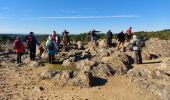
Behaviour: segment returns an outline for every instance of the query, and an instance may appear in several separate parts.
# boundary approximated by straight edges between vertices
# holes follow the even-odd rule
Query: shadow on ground
[[[100,78],[98,77],[93,77],[91,84],[92,87],[101,86],[105,85],[107,83],[107,79]]]

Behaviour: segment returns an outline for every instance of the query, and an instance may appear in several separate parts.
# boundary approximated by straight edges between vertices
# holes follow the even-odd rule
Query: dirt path
[[[66,86],[62,87],[57,85],[56,83],[48,80],[41,80],[39,76],[40,72],[45,69],[46,69],[46,67],[38,68],[33,68],[26,66],[18,67],[18,68],[13,65],[15,64],[6,64],[6,66],[0,66],[0,100],[158,100],[160,99],[156,96],[155,96],[150,92],[149,91],[140,89],[137,85],[124,76],[118,76],[110,77],[107,82],[108,83],[101,85],[103,86],[97,86],[90,88],[70,87]],[[149,64],[144,64],[147,65],[151,65]]]

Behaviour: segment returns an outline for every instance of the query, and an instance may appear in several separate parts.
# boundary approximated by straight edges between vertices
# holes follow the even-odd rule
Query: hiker
[[[64,30],[63,35],[62,41],[63,43],[63,48],[66,50],[68,47],[70,43],[70,40],[68,34],[70,33],[68,31]]]
[[[134,63],[138,64],[142,64],[142,57],[141,53],[142,47],[141,46],[141,42],[137,37],[136,35],[133,35],[133,39],[130,41],[132,45],[134,53]]]
[[[26,38],[27,46],[30,52],[30,60],[33,61],[35,60],[36,50],[36,44],[39,45],[39,44],[35,36],[34,37],[34,32],[30,32],[30,36],[29,34]]]
[[[17,36],[15,42],[14,40],[13,46],[17,54],[17,64],[18,64],[22,63],[21,59],[22,55],[25,51],[25,47],[23,43],[20,39],[21,38]]]
[[[55,41],[55,45],[57,49],[58,51],[59,49],[60,43],[60,39],[59,34],[56,33],[56,31],[53,31],[52,35],[52,39],[54,43]]]
[[[49,62],[51,64],[55,63],[54,62],[54,56],[57,50],[56,51],[56,47],[55,43],[52,38],[54,37],[51,35],[50,35],[46,43],[46,46],[48,50]]]
[[[97,36],[96,32],[100,32],[101,31],[96,31],[94,28],[91,32],[91,42],[95,44],[96,46],[97,44]]]
[[[113,34],[111,31],[112,30],[109,30],[106,35],[106,40],[108,47],[111,47],[112,46],[112,42]]]
[[[43,53],[45,50],[45,48],[43,44],[40,44],[39,49],[40,53],[39,54],[39,58],[40,60]]]
[[[122,30],[117,36],[116,41],[117,39],[117,48],[119,51],[122,47],[124,49],[125,36],[124,32]]]
[[[131,39],[133,35],[132,32],[132,27],[128,27],[130,28],[126,31],[126,35],[127,41],[128,43]]]
[[[87,34],[87,39],[89,43],[91,40],[91,32],[90,30]]]
[[[56,42],[57,48],[58,52],[60,48],[60,35],[58,34],[56,34],[56,40],[57,44]]]

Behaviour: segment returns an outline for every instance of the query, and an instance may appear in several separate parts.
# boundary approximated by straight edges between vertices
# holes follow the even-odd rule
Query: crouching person
[[[14,40],[13,46],[17,54],[17,64],[18,64],[22,63],[21,59],[22,55],[25,51],[25,47],[23,43],[20,39],[21,38],[17,36],[15,42]]]
[[[131,41],[132,46],[133,45],[134,59],[134,63],[138,64],[142,64],[142,57],[141,53],[142,49],[141,42],[137,37],[138,36],[134,35],[132,40]]]
[[[56,53],[56,49],[57,51],[56,46],[55,42],[52,40],[52,35],[50,35],[46,43],[46,46],[48,50],[49,59],[49,63],[52,64],[54,63],[54,56]]]

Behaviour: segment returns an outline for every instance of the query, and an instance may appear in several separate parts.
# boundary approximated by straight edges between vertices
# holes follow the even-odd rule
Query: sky
[[[111,29],[113,33],[117,33],[121,31],[125,31],[131,26],[133,27],[133,31],[156,31],[170,28],[170,10],[169,8],[170,0],[0,0],[0,33],[24,33],[22,34],[28,33],[32,31],[38,34],[48,34],[55,30],[60,34],[65,28],[72,34],[76,34],[89,31],[95,29],[104,32],[106,32]]]

